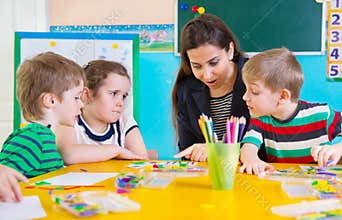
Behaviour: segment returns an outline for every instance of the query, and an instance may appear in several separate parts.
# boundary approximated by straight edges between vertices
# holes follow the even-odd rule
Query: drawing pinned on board
[[[145,25],[104,25],[70,26],[50,26],[50,32],[85,32],[108,33],[139,33],[140,37],[140,52],[173,52],[174,46],[174,24],[147,24]]]

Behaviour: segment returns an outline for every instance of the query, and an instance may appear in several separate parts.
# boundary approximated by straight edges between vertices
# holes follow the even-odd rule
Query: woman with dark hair
[[[240,117],[244,116],[248,121],[250,116],[246,104],[242,98],[246,90],[241,75],[241,70],[244,64],[247,60],[239,50],[237,43],[235,40],[232,32],[219,17],[209,14],[203,14],[191,20],[183,27],[181,35],[181,63],[172,93],[173,122],[175,129],[180,153],[176,154],[175,157],[183,157],[196,161],[206,161],[207,158],[205,141],[198,124],[198,119],[202,112],[212,118],[214,129],[220,140],[225,132],[226,119],[232,115]]]

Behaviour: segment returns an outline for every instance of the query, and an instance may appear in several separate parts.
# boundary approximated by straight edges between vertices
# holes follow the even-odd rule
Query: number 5
[[[339,74],[338,65],[331,65],[330,68],[330,73],[329,74],[331,77],[336,76]]]

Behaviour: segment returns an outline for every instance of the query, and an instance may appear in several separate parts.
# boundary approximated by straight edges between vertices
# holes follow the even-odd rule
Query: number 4
[[[339,53],[338,48],[334,48],[331,52],[330,57],[332,57],[336,59],[337,60],[339,56]]]

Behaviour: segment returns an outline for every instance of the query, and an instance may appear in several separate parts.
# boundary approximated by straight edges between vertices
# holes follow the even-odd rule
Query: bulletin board
[[[127,102],[127,112],[133,114],[137,122],[139,122],[140,103],[139,94],[139,34],[116,34],[94,33],[62,33],[40,32],[15,32],[15,63],[14,82],[16,85],[16,71],[21,62],[43,52],[51,51],[66,57],[74,61],[82,66],[88,63],[88,61],[98,59],[115,61],[120,63],[125,66],[132,80],[132,89]],[[14,84],[14,121],[13,125],[15,129],[26,123],[21,114],[19,104],[16,98],[16,87]]]
[[[220,17],[230,27],[240,43],[241,49],[245,52],[253,53],[273,48],[286,47],[300,55],[322,55],[325,49],[325,13],[323,9],[323,5],[313,0],[284,0],[280,1],[268,0],[259,1],[253,0],[232,0],[228,1],[216,0],[177,0],[175,7],[175,28],[175,44],[176,52],[180,53],[180,34],[183,26],[191,19],[198,15],[196,8],[204,7],[206,13],[214,14]]]

